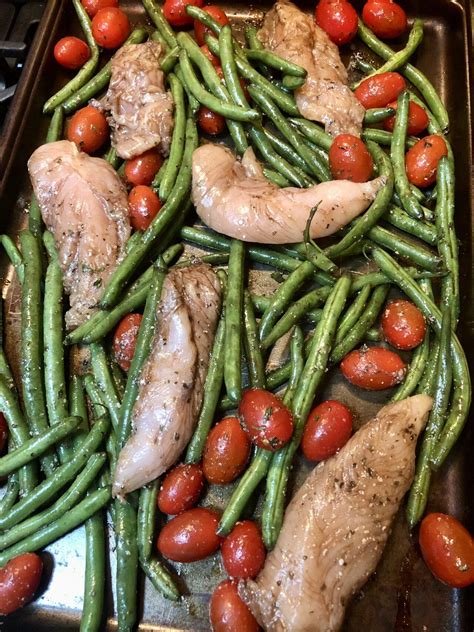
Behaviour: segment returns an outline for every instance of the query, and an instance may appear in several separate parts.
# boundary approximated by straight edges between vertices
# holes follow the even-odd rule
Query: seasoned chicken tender
[[[220,308],[220,284],[217,276],[210,266],[201,264],[197,266],[171,270],[164,281],[162,297],[158,307],[157,326],[150,353],[142,369],[139,392],[133,411],[133,427],[132,434],[120,453],[114,476],[113,487],[113,496],[123,496],[157,478],[175,463],[188,443],[196,425],[203,398],[205,380]]]
[[[42,145],[34,151],[28,162],[28,168],[35,195],[38,201],[44,223],[54,236],[62,270],[65,291],[69,296],[70,308],[65,317],[67,329],[77,327],[89,318],[98,302],[105,286],[125,254],[125,245],[131,231],[129,220],[127,194],[122,182],[112,167],[103,159],[91,157],[85,153],[79,151],[73,142],[60,141]]]
[[[213,229],[230,237],[257,243],[278,244],[301,242],[312,207],[319,206],[311,223],[310,233],[312,238],[324,237],[332,234],[366,210],[386,181],[383,176],[366,183],[356,183],[342,180],[325,182],[305,189],[292,187],[280,188],[266,179],[252,149],[247,149],[241,161],[228,149],[220,145],[207,144],[194,151],[192,162],[192,197],[197,213],[203,222]]]
[[[106,96],[100,103],[101,107],[110,112],[108,119],[111,129],[112,144],[120,158],[130,159],[156,147],[164,155],[168,156],[174,124],[173,117],[173,101],[170,93],[165,90],[164,74],[161,70],[160,61],[164,52],[160,42],[149,41],[144,43],[127,45],[117,51],[111,61],[111,78]]]
[[[325,125],[326,131],[333,136],[343,133],[349,133],[360,136],[365,111],[348,86],[347,72],[341,60],[338,48],[315,22],[313,18],[303,13],[292,3],[286,0],[279,0],[266,15],[263,26],[257,35],[264,46],[281,57],[305,68],[308,74],[304,85],[295,91],[295,98],[298,109],[305,118],[321,122]]]
[[[387,541],[393,519],[405,494],[411,485],[415,470],[415,450],[418,436],[424,427],[432,404],[431,397],[418,395],[382,408],[376,417],[354,434],[339,453],[317,465],[295,495],[286,511],[281,531],[274,550],[267,557],[264,567],[255,580],[240,582],[239,589],[241,595],[265,630],[272,632],[333,632],[341,628],[347,603],[374,571]]]

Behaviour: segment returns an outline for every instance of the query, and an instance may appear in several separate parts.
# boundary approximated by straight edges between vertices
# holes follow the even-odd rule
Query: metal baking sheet
[[[459,334],[465,350],[472,350],[474,343],[474,313],[472,275],[473,212],[471,174],[472,159],[470,70],[471,36],[471,6],[468,0],[417,0],[402,3],[411,17],[418,16],[425,20],[425,41],[413,61],[430,79],[440,92],[452,119],[450,136],[456,159],[456,228],[460,239],[462,312]],[[462,591],[452,590],[434,579],[420,558],[416,535],[410,535],[401,509],[378,569],[348,607],[344,631],[359,632],[363,629],[373,632],[472,632],[474,628],[474,587]],[[26,66],[0,146],[0,231],[15,235],[26,219],[23,210],[31,195],[25,161],[45,137],[49,121],[41,115],[42,104],[66,79],[66,72],[59,69],[52,58],[53,43],[61,36],[77,31],[77,21],[68,0],[49,0],[31,55]],[[82,529],[78,529],[50,547],[42,554],[46,569],[36,602],[0,622],[1,629],[7,631],[78,630],[83,596],[84,542]],[[209,630],[208,603],[210,592],[223,576],[218,553],[207,561],[174,566],[185,595],[181,604],[172,604],[157,594],[147,581],[140,584],[140,630],[154,632],[169,630]],[[428,509],[453,513],[474,532],[474,506],[472,502],[474,470],[469,463],[474,445],[474,428],[470,423],[443,468],[434,478]],[[390,397],[390,393],[379,393],[367,398],[332,373],[319,397],[340,397],[355,410],[358,423],[363,423]],[[235,24],[258,23],[272,2],[224,2],[219,3]],[[8,321],[19,316],[18,293],[14,285],[12,272],[2,253],[0,262]],[[112,583],[114,555],[110,555],[111,563],[107,592],[108,615],[103,629],[115,630]],[[231,489],[213,486],[208,493],[204,503],[220,509],[224,506]],[[124,0],[120,3],[135,24],[146,21],[144,10],[136,0]],[[309,469],[302,458],[295,468],[292,484],[297,486]],[[357,44],[346,49],[345,62],[358,49],[370,60],[370,54]],[[298,2],[302,8],[312,11],[315,3]],[[8,347],[15,349],[15,341],[10,335]],[[109,545],[112,553],[114,544],[112,538]],[[362,3],[353,3],[360,11]]]

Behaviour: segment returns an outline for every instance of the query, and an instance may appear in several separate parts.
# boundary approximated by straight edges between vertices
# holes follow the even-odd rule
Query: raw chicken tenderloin
[[[119,156],[125,159],[129,159],[157,147],[163,154],[168,156],[173,128],[173,101],[170,93],[165,90],[164,75],[160,66],[160,60],[164,52],[160,42],[149,41],[144,43],[124,46],[117,51],[111,61],[111,77],[107,93],[103,101],[93,103],[110,112],[108,119],[111,129],[112,144]]]
[[[366,183],[358,183],[342,180],[325,182],[305,189],[292,187],[280,188],[266,179],[251,148],[247,149],[241,161],[228,149],[220,145],[207,144],[195,149],[192,160],[192,197],[199,217],[211,228],[225,235],[245,241],[272,244],[280,244],[301,242],[311,209],[319,204],[311,224],[311,238],[318,238],[331,235],[366,210],[386,181],[383,176]]]
[[[338,48],[315,22],[313,18],[299,10],[294,4],[286,0],[279,0],[266,15],[263,26],[258,35],[264,46],[283,58],[305,68],[308,74],[304,85],[295,91],[295,98],[298,109],[305,118],[324,123],[327,132],[333,136],[343,133],[349,133],[360,136],[365,110],[349,88],[347,72],[341,60]]]
[[[122,496],[154,480],[174,464],[188,443],[194,430],[201,407],[210,354],[220,307],[220,284],[217,276],[210,266],[202,264],[194,267],[171,270],[164,282],[162,298],[158,307],[157,327],[150,352],[142,371],[138,396],[133,411],[133,429],[131,437],[120,452],[113,482],[113,496]]]
[[[255,581],[240,582],[240,593],[264,629],[270,632],[333,632],[341,627],[347,603],[367,580],[377,565],[389,535],[391,524],[403,497],[411,485],[415,469],[415,451],[417,438],[425,424],[433,401],[427,395],[418,395],[382,408],[376,417],[361,428],[336,455],[320,463],[309,475],[287,508],[282,528],[274,550],[267,557],[264,567]]]
[[[69,296],[70,308],[65,317],[68,329],[75,328],[89,318],[100,298],[106,283],[124,256],[126,242],[130,235],[127,193],[119,177],[112,167],[103,159],[91,157],[79,151],[74,143],[67,141],[59,141],[43,145],[34,151],[28,162],[28,168],[35,195],[40,207],[44,223],[54,236],[62,270],[65,290]]]

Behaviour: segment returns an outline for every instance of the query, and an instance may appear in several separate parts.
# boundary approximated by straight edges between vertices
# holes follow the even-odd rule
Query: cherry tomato
[[[4,416],[1,412],[0,415],[0,454],[2,454],[4,450],[8,437],[9,430],[8,425]]]
[[[347,354],[341,363],[341,369],[343,374],[349,382],[355,385],[368,390],[382,390],[393,386],[401,382],[404,378],[406,371],[406,365],[398,354],[387,349],[379,347],[363,347]]]
[[[118,0],[81,0],[81,2],[84,7],[90,18],[92,18],[96,15],[99,10],[108,7],[118,7]]]
[[[43,566],[42,562],[40,557],[34,553],[25,553],[14,558],[7,563],[4,567],[0,568],[0,615],[7,615],[22,607],[33,598],[40,582]]]
[[[314,408],[311,412],[309,416],[305,427],[301,445],[304,456],[311,461],[320,461],[330,457],[339,451],[345,444],[351,436],[353,419],[352,413],[348,407],[336,400],[326,400]]]
[[[163,6],[163,12],[164,16],[173,27],[178,27],[191,26],[195,20],[186,13],[186,7],[189,5],[201,8],[204,4],[204,0],[166,0]]]
[[[393,101],[397,99],[399,94],[405,89],[406,85],[405,79],[398,73],[394,72],[386,72],[381,74],[370,77],[361,82],[354,92],[355,96],[366,109],[384,107]]]
[[[474,541],[471,535],[457,519],[450,515],[439,513],[433,513],[426,516],[421,523],[419,535],[419,543],[424,560],[431,572],[441,581],[452,587],[459,588],[465,587],[474,583]]]
[[[179,464],[169,471],[163,481],[160,488],[157,499],[157,503],[160,510],[164,513],[171,515],[175,515],[192,508],[196,505],[200,497],[204,487],[204,475],[200,464]]]
[[[236,582],[225,580],[218,585],[211,596],[210,605],[210,619],[213,632],[258,632],[260,628],[256,620],[249,609],[240,597],[238,591]]]
[[[425,336],[426,328],[425,320],[422,313],[412,302],[402,299],[397,299],[389,302],[384,311],[381,319],[383,332],[386,340],[393,346],[399,349],[408,350],[415,348],[422,342]]]
[[[138,185],[131,190],[128,197],[129,205],[129,214],[132,227],[136,230],[146,230],[161,208],[161,203],[157,195],[150,187],[142,185]]]
[[[207,5],[203,10],[210,14],[212,18],[222,26],[229,24],[229,20],[227,16],[224,11],[217,6],[213,5]],[[198,43],[201,46],[205,44],[205,35],[215,35],[209,28],[205,26],[198,20],[194,20],[194,26],[195,36]]]
[[[413,101],[410,101],[409,106],[408,126],[407,130],[408,134],[417,136],[425,130],[429,122],[428,116],[423,108]],[[387,131],[393,131],[395,120],[395,116],[392,116],[384,120],[383,125]],[[397,110],[397,101],[388,104],[388,107]]]
[[[293,421],[291,413],[281,400],[272,393],[262,389],[255,388],[246,390],[243,395],[239,405],[239,415],[244,429],[253,443],[259,447],[271,451],[276,451],[285,445],[290,439],[293,433]]]
[[[198,113],[198,123],[202,131],[210,135],[216,135],[220,134],[224,131],[226,127],[225,119],[221,114],[216,113],[204,106],[201,106]]]
[[[211,429],[207,438],[203,458],[203,468],[206,479],[212,484],[227,484],[234,480],[244,469],[250,455],[251,444],[246,433],[242,428],[238,417],[227,417]]]
[[[407,177],[411,183],[419,187],[427,187],[431,185],[436,181],[438,164],[441,157],[448,155],[447,147],[443,138],[438,135],[430,135],[423,138],[410,148],[406,154],[405,160]]]
[[[405,11],[397,4],[391,0],[370,0],[363,6],[362,17],[364,22],[379,38],[386,39],[391,39],[396,38],[403,34],[407,29],[407,17]]]
[[[358,26],[358,17],[356,12],[352,5],[345,0],[320,0],[316,7],[315,12],[316,23],[324,30],[332,41],[339,46],[350,42],[354,37],[357,32]]]
[[[90,49],[86,42],[76,37],[70,36],[61,39],[57,42],[54,48],[54,56],[57,62],[64,67],[70,69],[79,69],[90,57]]]
[[[70,121],[67,132],[68,140],[75,142],[79,149],[87,153],[92,153],[101,147],[108,138],[109,128],[107,121],[103,113],[96,108],[89,105],[75,112]]]
[[[351,134],[340,134],[334,140],[329,151],[329,160],[331,172],[334,179],[339,180],[348,180],[359,183],[368,181],[372,175],[373,167],[373,161],[370,153],[362,140]]]
[[[215,68],[220,68],[220,62],[219,58],[214,55],[213,54],[210,50],[206,43],[200,47],[200,48],[203,53],[211,62]]]
[[[164,162],[162,157],[155,149],[151,149],[140,155],[126,161],[124,173],[127,181],[134,186],[141,185],[145,185],[147,186],[151,184],[156,174],[159,170]]]
[[[138,313],[131,313],[124,317],[120,322],[115,330],[113,341],[113,347],[115,360],[124,371],[128,371],[132,361],[135,350],[139,327],[142,319],[142,315]]]
[[[221,539],[216,533],[219,522],[219,516],[216,512],[206,508],[197,507],[183,512],[172,519],[163,527],[159,535],[157,543],[158,549],[163,556],[176,562],[194,562],[208,557],[218,549],[221,543]]]
[[[108,49],[114,49],[120,47],[130,34],[131,28],[129,20],[126,14],[118,8],[114,7],[107,7],[99,10],[92,20],[92,34],[98,45]]]
[[[261,533],[255,522],[248,520],[238,522],[222,544],[221,551],[224,568],[230,577],[240,579],[244,579],[255,578],[263,567],[265,560],[266,552]]]

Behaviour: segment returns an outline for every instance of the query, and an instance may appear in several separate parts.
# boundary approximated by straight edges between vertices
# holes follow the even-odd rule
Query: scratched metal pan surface
[[[470,4],[468,0],[417,0],[404,4],[411,17],[418,16],[425,20],[425,41],[413,61],[435,84],[448,108],[451,120],[451,138],[456,158],[456,224],[461,246],[462,314],[459,332],[464,346],[471,358],[474,344],[474,312],[472,290],[472,245],[471,148],[469,58],[471,47]],[[416,542],[416,533],[411,538],[401,509],[377,571],[348,607],[344,631],[390,632],[472,632],[474,628],[474,588],[456,592],[436,581],[422,562]],[[0,229],[13,235],[26,223],[23,208],[31,195],[25,164],[29,156],[45,137],[48,121],[41,114],[42,103],[66,80],[66,75],[53,63],[52,52],[54,41],[78,27],[68,0],[50,0],[29,65],[26,69],[13,113],[8,123],[8,147],[3,146],[2,176],[0,180]],[[84,541],[82,529],[78,529],[44,551],[45,571],[38,600],[1,622],[1,629],[7,631],[77,630],[80,622],[84,574]],[[210,591],[224,576],[217,555],[209,560],[175,568],[185,597],[179,606],[166,601],[145,581],[140,584],[140,631],[208,630],[208,604]],[[453,513],[473,531],[474,523],[472,450],[474,433],[471,422],[441,472],[435,476],[428,509]],[[380,393],[367,397],[330,374],[320,398],[339,397],[355,410],[359,425],[369,419],[390,397],[390,393]],[[14,325],[19,313],[18,293],[11,270],[3,257],[0,261],[7,320],[7,344],[13,363],[17,346]],[[253,3],[222,1],[221,5],[236,24],[258,23],[272,2]],[[224,506],[231,490],[213,486],[205,499],[205,504],[219,508]],[[135,24],[146,20],[142,6],[134,0],[120,2]],[[109,579],[108,596],[109,611],[103,629],[115,630],[113,590]],[[293,486],[298,486],[308,471],[308,464],[300,460],[294,470]],[[310,11],[314,3],[300,2],[300,6]],[[112,553],[109,577],[114,577]],[[346,62],[355,49],[346,50]]]

